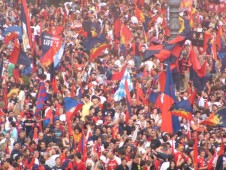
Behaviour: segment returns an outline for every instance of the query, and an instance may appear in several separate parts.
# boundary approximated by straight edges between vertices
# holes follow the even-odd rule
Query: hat
[[[92,147],[94,145],[93,141],[89,141],[87,145],[87,147]]]
[[[105,163],[107,163],[106,157],[102,155],[100,156],[100,160],[104,162]]]

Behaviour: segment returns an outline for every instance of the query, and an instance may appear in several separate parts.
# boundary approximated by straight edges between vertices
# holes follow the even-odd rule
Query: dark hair
[[[12,127],[16,127],[16,123],[13,121],[10,122],[10,123]]]
[[[79,159],[81,159],[81,153],[80,152],[76,152],[74,156],[78,158]]]

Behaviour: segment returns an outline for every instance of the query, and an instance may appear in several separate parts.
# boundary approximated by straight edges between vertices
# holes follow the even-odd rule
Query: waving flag
[[[225,146],[223,138],[221,140],[221,145],[220,149],[218,153],[218,157],[216,165],[216,169],[219,170],[224,170],[225,169],[224,166],[224,160]]]
[[[5,37],[4,40],[4,44],[7,44],[11,41],[17,38],[18,38],[18,33],[14,32],[10,32],[12,33],[8,33]]]
[[[23,48],[25,52],[26,52],[28,48],[32,48],[32,37],[30,23],[30,19],[28,11],[27,6],[26,0],[22,0],[21,3],[21,14],[22,28],[22,32]]]
[[[164,61],[171,56],[173,56],[177,58],[179,57],[181,52],[183,48],[184,43],[186,39],[184,36],[177,36],[176,38],[163,44],[159,45],[153,45],[148,48],[149,49],[145,51],[144,56],[144,61],[146,61],[150,59],[151,57],[155,57],[161,61]]]
[[[208,118],[200,123],[200,124],[204,125],[217,126],[226,127],[226,107],[224,107],[219,109],[215,112],[217,113],[212,113]]]
[[[76,107],[79,103],[78,101],[73,98],[69,97],[65,97],[64,100],[64,105],[66,112],[67,112]]]
[[[129,96],[129,91],[130,93],[133,89],[133,86],[129,71],[127,70],[129,69],[126,69],[122,78],[121,82],[120,82],[118,90],[115,92],[114,96],[114,100],[116,101],[120,101],[121,99],[127,97],[125,96]]]
[[[53,58],[54,62],[54,68],[56,68],[60,62],[62,58],[64,52],[65,42],[60,48],[56,54],[55,54]]]
[[[47,97],[46,88],[43,82],[41,82],[40,85],[37,98],[36,106],[35,115],[39,115],[43,107],[45,100],[46,102],[48,98]]]
[[[174,88],[173,80],[172,75],[170,69],[170,65],[168,60],[167,59],[167,64],[166,77],[165,82],[160,82],[161,85],[163,83],[165,87],[164,92],[160,93],[156,101],[156,107],[160,108],[160,109],[162,113],[162,123],[161,130],[165,132],[169,132],[170,133],[179,131],[180,127],[180,124],[177,116],[171,114],[170,109],[174,103],[176,99]]]
[[[11,26],[7,27],[2,33],[2,36],[5,37],[10,33],[13,33],[14,32],[18,34],[18,37],[21,41],[22,37],[22,28],[19,26]]]
[[[201,67],[201,65],[198,58],[196,53],[194,49],[194,47],[190,47],[190,53],[189,58],[191,62],[192,66],[194,70],[200,78],[205,77],[206,73],[206,68],[207,64],[205,59],[205,61],[202,65]]]
[[[122,24],[121,31],[121,44],[129,44],[131,41],[133,37],[133,35],[131,31],[129,29],[125,24]]]
[[[112,74],[111,80],[121,80],[123,76],[126,69],[126,65],[120,70],[122,71]]]
[[[143,23],[145,22],[145,18],[143,13],[141,12],[137,6],[135,8],[135,15],[140,22]]]
[[[212,36],[212,34],[211,33],[206,31],[205,33],[204,31],[204,35],[203,46],[203,52],[207,52],[206,51],[208,47],[208,43]]]
[[[177,115],[175,116],[179,116],[188,120],[192,120],[193,118],[192,116],[193,110],[190,104],[189,100],[182,100],[182,101],[175,103],[175,104],[172,110],[172,114]]]
[[[62,36],[63,28],[61,27],[57,27],[55,33],[51,32],[43,32],[42,37],[42,55],[40,59],[41,64],[45,66],[49,66],[53,63],[56,56],[55,56],[59,51],[59,56],[62,52]],[[58,59],[57,61],[59,61]]]
[[[100,46],[100,45],[107,44],[107,40],[105,36],[105,35],[102,34],[96,37],[89,37],[85,39],[84,38],[83,45],[84,47],[91,52],[91,50]]]
[[[9,58],[9,62],[13,63],[14,64],[19,64],[23,65],[30,66],[32,62],[30,58],[29,58],[25,52],[21,51],[20,47],[17,46],[15,42],[14,45],[14,47]]]
[[[115,4],[112,8],[112,12],[114,20],[114,28],[113,26],[114,30],[113,28],[114,32],[114,38],[115,40],[119,40],[120,36],[120,30],[121,26],[120,15],[121,14],[120,7],[119,7],[116,5]]]
[[[219,52],[221,49],[221,38],[223,35],[223,31],[222,26],[219,26],[217,33],[216,40],[217,45]]]
[[[193,47],[190,48],[190,53],[189,58],[191,62],[192,68],[191,66],[190,73],[190,78],[193,82],[194,87],[200,90],[204,90],[203,89],[205,85],[205,80],[207,64],[207,60],[205,60],[205,62],[201,65],[199,61],[196,53]]]
[[[90,52],[90,57],[89,61],[93,61],[94,60],[99,56],[101,55],[104,50],[110,47],[110,45],[105,43],[102,43],[104,44],[100,44],[98,47],[94,47]]]

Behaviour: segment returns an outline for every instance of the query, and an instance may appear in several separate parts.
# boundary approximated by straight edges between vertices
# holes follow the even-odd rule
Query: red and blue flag
[[[15,44],[14,43],[14,47],[9,58],[9,62],[13,63],[14,64],[19,64],[29,66],[31,65],[32,61],[27,55],[25,52],[21,51],[20,47]]]
[[[26,0],[21,0],[21,12],[22,32],[23,48],[25,52],[26,52],[28,48],[32,48],[32,36],[30,22],[29,12],[28,11],[27,4]]]
[[[44,82],[41,82],[40,85],[37,98],[36,106],[35,115],[39,115],[41,112],[43,108],[45,102],[47,101],[48,97],[46,92],[46,88]]]
[[[150,59],[151,57],[155,57],[161,61],[164,61],[170,57],[174,57],[178,58],[179,57],[181,52],[183,48],[184,43],[186,39],[184,36],[179,36],[174,39],[163,44],[157,45],[153,45],[148,48],[149,49],[145,51],[144,56],[144,61],[146,61]]]
[[[62,48],[62,39],[63,27],[59,26],[60,27],[57,27],[55,31],[47,32],[43,32],[42,37],[42,54],[40,60],[41,64],[45,66],[50,66],[54,61],[55,58],[56,60],[56,57],[53,57],[60,51],[60,55],[62,52],[62,50],[59,50]]]
[[[65,97],[64,99],[64,103],[65,111],[67,112],[71,110],[71,109],[76,107],[79,103],[78,101],[71,97]]]
[[[170,110],[171,106],[172,107],[176,100],[172,75],[170,69],[170,65],[168,59],[167,62],[167,69],[165,73],[166,75],[165,83],[160,81],[160,87],[162,83],[164,84],[163,86],[165,87],[163,92],[159,94],[159,95],[155,103],[156,107],[160,108],[160,109],[162,113],[162,124],[161,129],[162,131],[171,133],[176,132],[180,130],[180,123],[178,117],[172,114]]]
[[[193,118],[192,116],[193,110],[190,104],[190,101],[188,100],[183,100],[179,102],[176,102],[172,109],[172,114],[173,114],[177,116],[179,116],[188,120],[192,120]]]
[[[205,60],[205,62],[201,65],[196,53],[194,49],[195,48],[191,46],[190,49],[190,53],[189,57],[192,67],[190,69],[190,78],[193,82],[194,87],[200,90],[203,90],[205,85],[205,80],[207,65],[207,60]]]
[[[200,123],[200,124],[205,125],[215,126],[226,127],[226,107],[224,107],[219,109],[214,113],[213,113],[205,120]]]

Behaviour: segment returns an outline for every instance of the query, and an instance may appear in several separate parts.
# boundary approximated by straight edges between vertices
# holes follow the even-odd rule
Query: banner
[[[43,32],[42,37],[43,42],[42,43],[42,55],[40,60],[42,65],[47,66],[49,66],[52,62],[53,64],[54,56],[57,52],[58,52],[62,45],[62,34],[58,34],[54,35],[49,32]]]
[[[206,10],[210,10],[209,11],[220,13],[218,12],[226,12],[225,9],[226,11],[226,2],[222,2],[219,4],[211,3],[207,3],[206,6]]]

